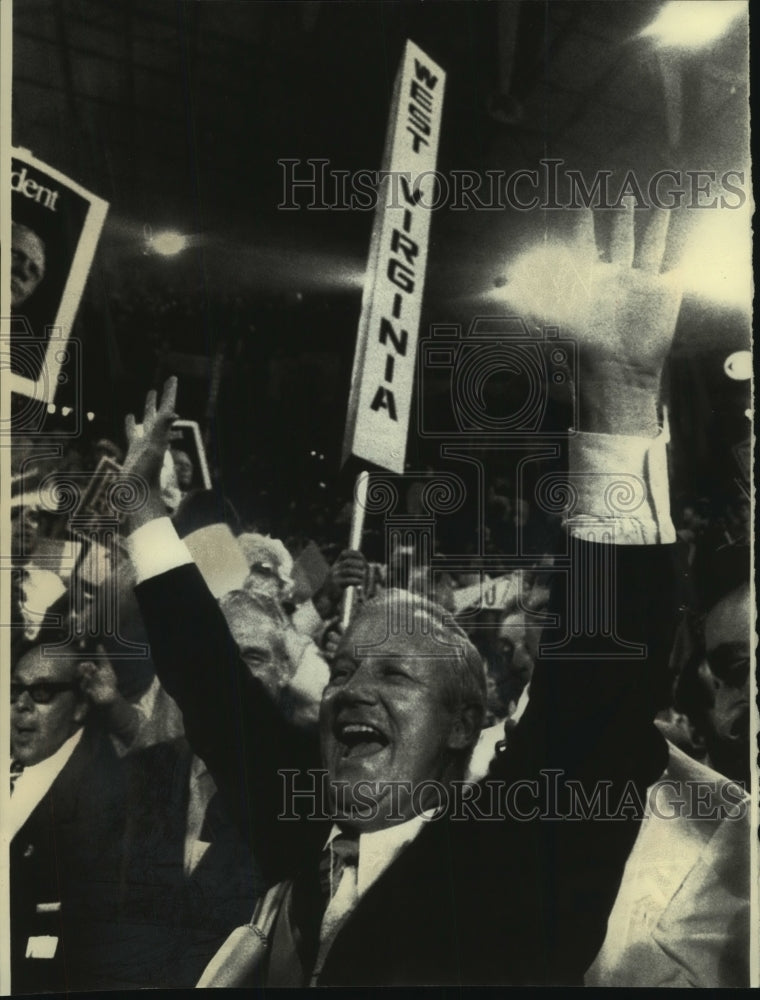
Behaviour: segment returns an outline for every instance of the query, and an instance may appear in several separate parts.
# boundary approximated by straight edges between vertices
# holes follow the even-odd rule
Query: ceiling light
[[[187,237],[179,233],[171,231],[167,231],[152,238],[150,242],[151,249],[156,253],[163,256],[173,256],[181,252],[187,245],[188,241]]]

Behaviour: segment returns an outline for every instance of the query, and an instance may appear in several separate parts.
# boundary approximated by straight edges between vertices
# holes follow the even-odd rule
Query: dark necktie
[[[10,769],[10,792],[12,796],[17,780],[23,772],[24,766],[15,760],[12,759]]]

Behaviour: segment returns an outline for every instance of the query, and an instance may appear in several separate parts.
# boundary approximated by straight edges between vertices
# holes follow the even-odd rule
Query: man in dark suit
[[[184,741],[165,742],[119,759],[97,708],[87,702],[81,686],[82,664],[70,656],[46,654],[39,645],[23,655],[13,670],[11,685],[11,801],[7,820],[10,830],[11,984],[14,994],[102,989],[192,986],[230,929],[241,921],[263,885],[239,835],[214,796],[191,831],[188,824],[192,755]]]
[[[8,820],[12,838],[10,846],[11,960],[12,989],[15,993],[84,988],[97,985],[107,957],[100,947],[115,912],[124,811],[123,772],[109,739],[94,727],[84,727],[88,704],[80,688],[76,661],[63,656],[45,656],[39,646],[23,655],[13,670],[11,685],[11,716],[12,790]]]
[[[579,433],[571,445],[570,474],[578,502],[567,518],[573,571],[555,582],[551,609],[558,627],[545,633],[527,710],[468,803],[455,798],[484,715],[484,685],[474,648],[427,603],[395,592],[367,605],[343,636],[321,704],[319,739],[287,726],[242,662],[221,614],[163,513],[156,484],[174,413],[176,380],[169,380],[159,406],[150,393],[144,416],[144,438],[132,438],[126,466],[152,483],[151,501],[135,517],[130,545],[138,576],[137,591],[161,682],[182,708],[188,739],[208,766],[272,880],[287,880],[272,930],[266,964],[255,973],[265,985],[579,984],[603,939],[607,918],[643,811],[646,787],[662,773],[668,753],[653,723],[656,673],[666,662],[673,616],[669,544],[675,536],[668,517],[663,437],[658,424],[658,385],[678,312],[679,290],[657,275],[665,243],[660,217],[648,231],[634,261],[632,213],[626,213],[613,226],[610,264],[598,264],[595,247],[586,245],[592,290],[575,332],[580,342]],[[614,500],[621,486],[629,493],[624,506]]]

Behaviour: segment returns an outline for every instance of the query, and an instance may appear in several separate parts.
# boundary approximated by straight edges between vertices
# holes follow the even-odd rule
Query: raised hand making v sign
[[[175,411],[177,392],[177,379],[173,375],[165,382],[159,401],[154,390],[148,392],[145,403],[141,432],[139,434],[134,414],[128,414],[125,420],[125,429],[128,442],[128,449],[123,468],[125,472],[141,477],[145,482],[148,489],[148,499],[145,505],[131,515],[129,519],[129,529],[133,530],[150,521],[166,515],[166,508],[161,496],[160,477],[166,451],[169,445],[171,427],[177,416]]]

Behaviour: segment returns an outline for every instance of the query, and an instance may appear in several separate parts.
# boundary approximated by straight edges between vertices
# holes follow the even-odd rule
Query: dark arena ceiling
[[[272,427],[284,432],[294,452],[323,451],[332,476],[337,468],[372,212],[282,208],[285,160],[327,160],[331,171],[377,170],[380,164],[393,82],[405,39],[410,37],[447,71],[447,85],[438,168],[443,173],[529,170],[551,157],[589,177],[606,170],[617,180],[630,170],[645,182],[659,170],[742,172],[748,193],[748,18],[738,15],[709,43],[677,44],[642,32],[664,11],[661,0],[514,2],[229,2],[225,0],[16,0],[13,13],[13,141],[107,200],[111,206],[77,326],[85,357],[83,393],[106,433],[117,434],[124,408],[133,405],[148,386],[173,368],[183,377],[183,415],[220,425],[214,462],[228,476],[251,461],[264,476],[289,457],[273,454]],[[495,293],[513,256],[565,220],[566,212],[458,209],[450,202],[433,214],[423,321],[468,323],[476,313],[504,311]],[[687,295],[675,350],[684,367],[700,371],[709,408],[720,410],[724,357],[749,345],[749,308],[703,287]],[[172,259],[146,252],[146,240],[167,228],[190,237],[187,249]],[[675,221],[674,262],[690,248],[698,213],[682,210]],[[518,33],[512,85],[505,88],[504,33],[510,25]],[[206,413],[213,359],[222,382],[214,414]],[[508,89],[513,102],[505,114],[498,100]]]

